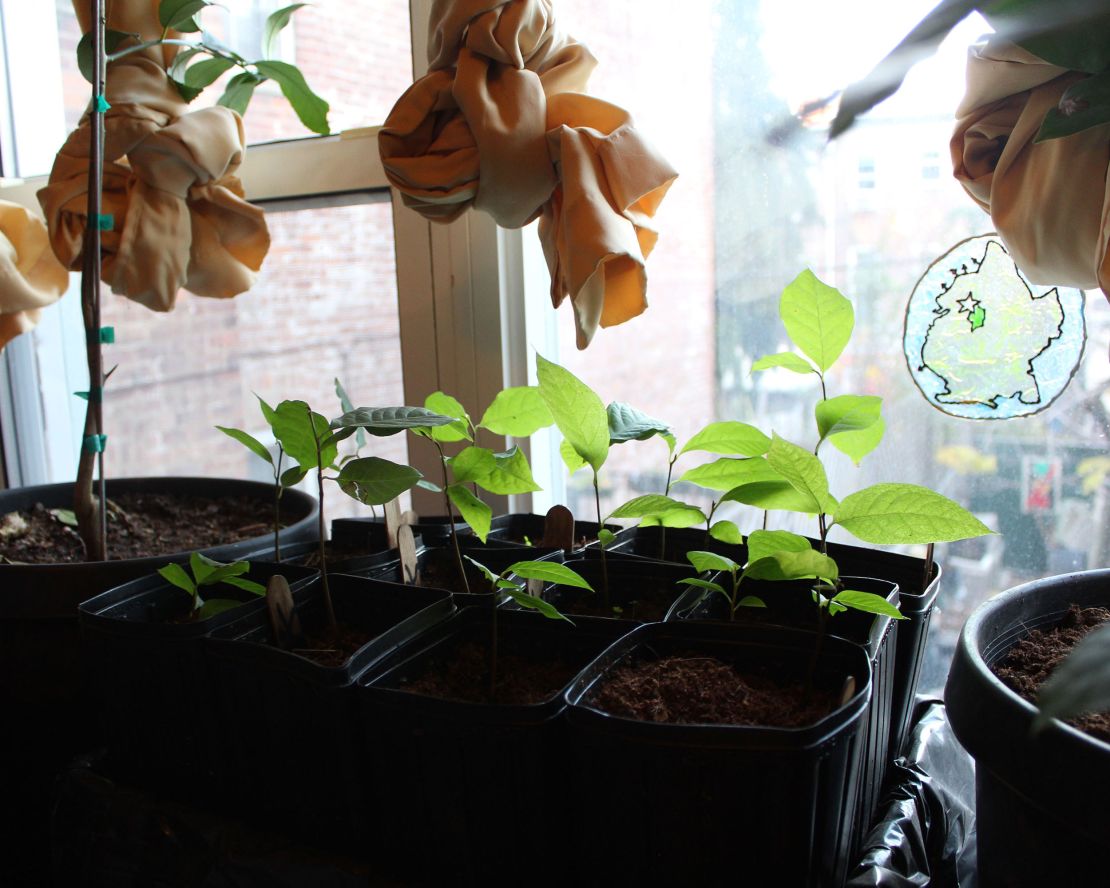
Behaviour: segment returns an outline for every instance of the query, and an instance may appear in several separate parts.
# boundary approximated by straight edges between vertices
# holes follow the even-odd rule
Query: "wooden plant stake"
[[[572,550],[574,545],[574,519],[572,514],[566,506],[556,505],[549,509],[545,517],[544,532],[539,545],[545,548],[558,548],[568,552]]]
[[[305,649],[306,643],[287,579],[280,575],[273,575],[267,585],[266,598],[270,623],[275,641],[278,647],[284,650]]]
[[[417,581],[418,566],[415,540],[411,525],[403,524],[398,528],[397,539],[397,547],[399,551],[402,570],[402,581],[409,585],[415,585]]]
[[[393,549],[398,547],[398,528],[404,523],[403,520],[399,502],[396,498],[385,503],[384,508],[385,522],[387,534],[387,540],[388,548]]]

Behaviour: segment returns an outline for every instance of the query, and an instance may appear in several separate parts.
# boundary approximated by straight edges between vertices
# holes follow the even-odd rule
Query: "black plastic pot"
[[[98,697],[100,719],[108,753],[106,764],[114,774],[126,780],[208,803],[217,787],[215,763],[227,757],[227,739],[217,727],[213,715],[215,699],[200,639],[222,625],[265,607],[264,599],[230,585],[203,589],[205,597],[241,600],[242,606],[203,620],[188,620],[191,603],[188,594],[154,574],[122,585],[82,603],[79,609],[87,669]],[[295,591],[317,578],[317,571],[293,565],[253,562],[245,578],[265,585],[273,575],[284,575]]]
[[[826,638],[818,669],[819,682],[838,689],[848,675],[855,679],[856,691],[845,704],[812,726],[794,729],[730,725],[680,725],[638,721],[609,714],[591,705],[591,692],[608,673],[629,661],[670,655],[713,656],[734,664],[770,667],[780,675],[803,679],[816,642],[813,634],[784,628],[665,623],[639,626],[586,668],[567,692],[567,718],[573,733],[569,760],[562,773],[570,784],[576,836],[570,848],[578,879],[584,884],[840,886],[851,856],[849,820],[856,807],[862,721],[870,696],[870,665],[863,649],[842,639]]]
[[[897,758],[909,730],[917,689],[922,670],[930,623],[940,584],[941,569],[935,562],[926,580],[924,559],[867,547],[841,543],[827,543],[827,552],[837,563],[842,574],[883,579],[899,586],[900,610],[907,619],[897,622],[898,639],[893,670],[891,703],[890,758]],[[747,561],[747,546],[726,544],[707,536],[704,530],[695,528],[667,529],[656,527],[632,527],[621,532],[610,550],[617,553],[687,564],[685,552],[696,549],[709,551],[729,557],[741,564]],[[810,539],[816,549],[820,542]]]
[[[397,550],[384,549],[364,555],[344,558],[328,559],[328,572],[359,576],[367,576],[386,565],[396,562],[398,557]],[[282,547],[282,563],[303,564],[309,560],[318,565],[319,546],[317,541],[310,541]],[[269,548],[252,553],[248,558],[252,563],[258,562],[272,563],[273,549]]]
[[[828,632],[863,647],[871,662],[871,703],[863,719],[861,734],[864,739],[862,765],[859,771],[858,809],[851,818],[853,834],[852,847],[856,848],[878,814],[891,758],[889,752],[898,637],[893,618],[849,610],[836,615],[827,625]],[[814,629],[817,615],[809,582],[745,582],[745,594],[757,595],[767,604],[766,608],[740,608],[733,622],[728,621],[728,603],[719,593],[694,588],[675,605],[673,617],[680,620],[710,620],[733,626],[747,624],[777,625],[806,630]],[[888,581],[844,576],[845,588],[877,594],[899,607],[899,588]],[[716,581],[727,586],[728,578]]]
[[[574,625],[504,610],[498,614],[499,650],[534,661],[562,661],[566,674],[563,684],[541,703],[530,705],[499,705],[442,699],[402,691],[401,685],[429,669],[443,668],[459,645],[471,642],[489,650],[491,610],[468,607],[360,679],[359,704],[367,744],[365,758],[371,766],[367,794],[376,794],[380,819],[365,836],[368,844],[396,875],[433,884],[498,885],[522,883],[560,885],[565,848],[561,838],[571,817],[582,815],[569,809],[565,791],[566,733],[559,716],[565,706],[562,691],[586,664],[626,631],[618,622],[583,619]]]
[[[1046,629],[1060,622],[1070,605],[1110,607],[1110,569],[1059,575],[1018,586],[980,605],[963,626],[944,693],[948,716],[958,740],[976,760],[976,798],[979,884],[984,888],[1106,884],[1110,849],[1110,813],[1105,793],[1110,784],[1110,745],[1056,720],[1038,734],[1030,732],[1036,709],[1003,684],[991,670],[1017,642],[1034,629]]]
[[[327,667],[274,646],[267,613],[257,611],[216,629],[203,641],[228,745],[225,777],[242,814],[281,829],[294,830],[321,843],[350,847],[363,830],[360,824],[365,811],[361,793],[366,782],[358,777],[365,758],[353,708],[353,682],[357,676],[455,611],[446,591],[406,586],[338,574],[328,574],[332,599],[338,624],[365,632],[370,639],[341,666]],[[316,583],[296,608],[306,633],[324,626],[323,601]]]
[[[150,574],[165,563],[187,560],[189,552],[180,552],[158,557],[101,562],[22,565],[0,564],[0,701],[7,725],[0,743],[0,754],[5,762],[19,762],[19,766],[0,769],[0,791],[14,810],[22,811],[18,823],[0,837],[0,851],[13,860],[30,856],[46,865],[48,801],[53,776],[79,752],[91,749],[100,742],[91,690],[81,667],[81,643],[77,612],[80,603],[122,583]],[[272,513],[273,486],[256,482],[213,478],[121,478],[107,481],[109,497],[128,492],[181,493],[219,498],[245,495],[258,496],[260,521],[266,521]],[[72,484],[55,484],[0,491],[0,513],[31,508],[38,502],[49,508],[72,506]],[[283,543],[315,538],[317,506],[314,498],[292,489],[282,498],[286,527],[280,532]],[[264,535],[202,551],[216,560],[232,561],[267,544],[273,535]]]

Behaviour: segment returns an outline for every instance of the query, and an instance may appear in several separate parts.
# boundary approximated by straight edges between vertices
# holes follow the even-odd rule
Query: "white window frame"
[[[546,274],[533,234],[499,229],[488,216],[471,211],[450,225],[432,224],[404,206],[395,190],[392,196],[405,402],[420,405],[427,394],[440,389],[454,395],[473,413],[483,410],[502,387],[528,384],[534,373],[529,345],[542,349],[547,357],[557,360],[557,342],[540,314],[525,310],[526,279]],[[75,367],[60,391],[42,392],[37,369],[80,354],[62,331],[80,327],[78,301],[72,294],[50,310],[35,332],[10,343],[0,362],[0,429],[9,485],[16,486],[72,479],[80,427],[80,408],[62,391],[80,389],[83,366]],[[379,126],[322,136],[251,146],[239,171],[248,198],[276,209],[306,202],[358,203],[389,188],[376,147]],[[0,146],[6,159],[19,155],[20,137],[39,140],[27,149],[51,156],[64,139],[60,73],[57,80],[9,76],[7,98],[0,97],[0,120],[19,120],[21,108],[59,108],[58,119],[49,126],[19,127],[0,127]],[[3,39],[6,72],[17,71],[57,50],[54,5],[0,0],[0,19],[19,40]],[[427,25],[433,0],[410,0],[414,77],[426,72]],[[537,481],[551,498],[562,474],[556,470],[557,454],[547,441],[537,442]],[[19,202],[39,212],[35,194],[46,178],[0,182],[0,198]],[[440,471],[430,448],[414,447],[409,460],[431,478]],[[491,498],[494,511],[531,511],[531,495]],[[442,501],[426,491],[413,491],[414,508],[426,514],[442,511]],[[532,292],[546,292],[546,283],[531,287]],[[503,441],[490,437],[485,444],[500,445]]]

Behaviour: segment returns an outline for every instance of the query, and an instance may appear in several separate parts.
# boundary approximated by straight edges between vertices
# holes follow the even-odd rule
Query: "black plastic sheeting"
[[[913,730],[907,740],[903,756],[894,763],[889,777],[891,785],[883,818],[865,838],[862,861],[848,881],[847,888],[909,888],[923,885],[932,888],[975,888],[975,782],[973,761],[955,739],[940,700],[923,700],[917,705]]]
[[[95,760],[82,760],[60,777],[56,790],[53,823],[53,884],[76,888],[360,888],[400,886],[375,876],[367,864],[308,848],[283,837],[122,786],[95,772]],[[862,859],[845,888],[975,888],[974,795],[974,763],[954,738],[939,700],[920,701],[904,756],[893,763],[884,819],[866,836]]]

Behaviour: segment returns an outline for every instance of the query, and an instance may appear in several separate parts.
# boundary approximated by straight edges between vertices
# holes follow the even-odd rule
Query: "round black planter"
[[[19,829],[4,830],[0,848],[12,860],[35,858],[45,872],[47,814],[53,775],[77,753],[88,750],[98,742],[97,720],[81,664],[81,645],[77,605],[117,585],[151,573],[168,562],[187,560],[188,552],[157,557],[90,563],[18,565],[0,564],[0,701],[6,726],[0,748],[4,764],[0,769],[0,791],[13,811],[19,811]],[[225,478],[119,478],[108,482],[109,496],[136,491],[164,493],[183,492],[217,499],[234,496],[257,495],[260,504],[259,519],[264,522],[272,512],[272,485]],[[72,483],[0,490],[0,513],[29,508],[39,502],[48,507],[71,507]],[[280,536],[286,542],[315,538],[317,506],[314,498],[292,489],[282,497],[286,525]],[[272,534],[204,550],[212,558],[229,562],[265,545]]]
[[[961,634],[945,690],[947,713],[958,740],[976,760],[976,798],[979,877],[982,888],[1104,884],[1110,852],[1110,821],[1105,790],[1110,784],[1110,746],[1058,721],[1037,734],[1030,731],[1037,710],[1002,683],[991,670],[1018,641],[1034,629],[1050,627],[1060,621],[1070,605],[1110,606],[1110,570],[1103,569],[1042,579],[1015,588],[981,605],[969,618]]]

